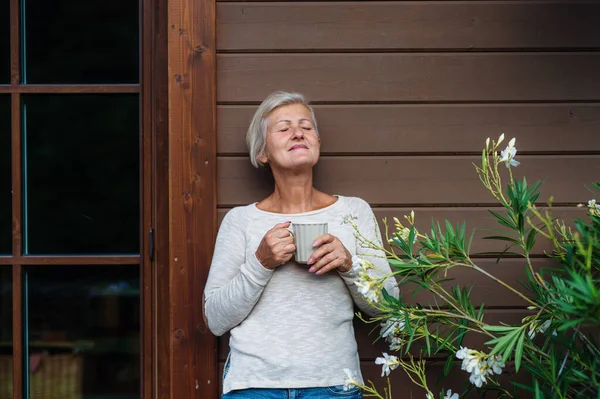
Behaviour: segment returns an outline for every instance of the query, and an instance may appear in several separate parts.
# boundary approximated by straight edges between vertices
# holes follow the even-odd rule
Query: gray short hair
[[[266,166],[259,161],[260,156],[263,155],[266,148],[266,138],[268,119],[269,115],[277,108],[286,105],[301,104],[308,108],[311,114],[315,130],[318,136],[317,124],[314,112],[309,103],[303,95],[299,93],[293,92],[275,91],[268,96],[260,105],[256,111],[252,119],[247,132],[246,141],[249,151],[251,163],[256,167]]]

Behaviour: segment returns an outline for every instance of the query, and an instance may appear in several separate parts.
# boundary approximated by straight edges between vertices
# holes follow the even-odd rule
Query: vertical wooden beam
[[[207,329],[202,319],[202,291],[206,281],[216,233],[216,165],[215,14],[216,7],[215,0],[171,0],[169,4],[169,130],[170,233],[171,333],[171,398],[191,398],[218,399],[217,340]]]
[[[155,280],[153,273],[153,255],[154,245],[149,231],[154,231],[153,216],[153,165],[154,161],[153,150],[153,128],[154,114],[152,105],[154,92],[153,81],[154,65],[153,60],[154,52],[154,19],[159,17],[155,9],[156,0],[140,0],[140,7],[141,37],[139,50],[140,58],[140,142],[140,179],[141,183],[140,198],[141,210],[140,215],[141,219],[140,240],[142,244],[140,250],[140,276],[142,321],[141,328],[141,357],[140,361],[141,393],[141,399],[154,399],[156,396],[154,384],[158,377],[153,365],[156,364],[156,345],[155,322],[156,314],[154,306]]]
[[[152,67],[152,130],[153,134],[152,147],[153,168],[152,172],[154,212],[152,217],[155,230],[155,249],[153,283],[153,312],[155,317],[153,328],[155,338],[154,347],[154,397],[161,399],[171,399],[171,369],[172,359],[171,336],[172,332],[171,323],[170,254],[170,206],[169,183],[169,121],[168,117],[169,101],[169,64],[168,43],[170,30],[168,16],[169,0],[153,0]]]
[[[22,327],[23,323],[22,298],[23,298],[22,281],[23,270],[21,265],[12,265],[12,293],[13,304],[12,308],[13,330],[13,335],[12,339],[13,345],[13,399],[20,399],[24,397],[23,386],[23,379],[24,375],[23,364],[23,331]]]

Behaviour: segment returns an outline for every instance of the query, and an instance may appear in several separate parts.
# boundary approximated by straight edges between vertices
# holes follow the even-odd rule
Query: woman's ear
[[[264,164],[268,164],[268,157],[264,154],[262,154],[258,159],[260,163]]]

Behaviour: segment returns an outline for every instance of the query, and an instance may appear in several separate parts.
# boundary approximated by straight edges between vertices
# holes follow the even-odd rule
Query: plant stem
[[[467,264],[457,263],[456,266],[463,266],[472,268],[476,270],[485,275],[494,281],[503,286],[523,299],[530,304],[537,307],[539,305],[534,302],[529,298],[503,281],[492,275],[476,265],[475,263]]]

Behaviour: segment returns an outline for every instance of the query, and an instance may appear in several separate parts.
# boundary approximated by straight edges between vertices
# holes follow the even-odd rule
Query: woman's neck
[[[259,209],[276,213],[289,214],[307,212],[322,208],[329,205],[335,201],[335,197],[329,196],[313,188],[312,172],[311,174],[291,175],[286,175],[274,174],[275,180],[275,185],[273,193],[267,198],[258,204]]]

